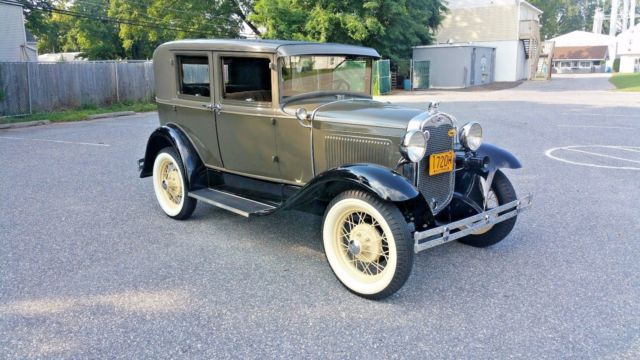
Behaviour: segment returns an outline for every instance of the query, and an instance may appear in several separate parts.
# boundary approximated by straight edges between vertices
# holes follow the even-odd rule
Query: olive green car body
[[[425,104],[426,109],[412,109],[374,100],[371,95],[372,61],[381,57],[374,49],[348,45],[285,41],[249,40],[184,40],[162,44],[154,53],[155,88],[160,126],[150,135],[144,158],[138,161],[141,177],[153,176],[156,197],[168,216],[182,221],[192,215],[197,200],[249,217],[268,215],[280,210],[296,209],[323,215],[323,239],[328,261],[340,281],[352,291],[368,298],[382,298],[398,290],[406,280],[413,264],[413,253],[455,240],[477,247],[490,246],[502,240],[512,231],[518,213],[531,205],[531,195],[519,199],[509,181],[500,169],[522,167],[517,158],[506,150],[482,142],[482,127],[473,121],[459,128],[453,116],[440,112],[435,103]],[[362,263],[377,263],[374,273],[364,269]],[[351,74],[353,82],[346,82],[345,74]],[[340,74],[337,69],[344,64],[346,70]]]
[[[326,139],[331,136],[343,136],[354,137],[371,142],[373,150],[377,146],[385,149],[355,160],[395,168],[400,158],[400,141],[406,131],[409,120],[425,110],[403,108],[361,97],[353,101],[338,101],[327,104],[326,98],[297,101],[288,106],[280,103],[279,72],[275,66],[271,69],[272,101],[267,103],[226,99],[222,98],[222,72],[221,57],[231,55],[262,57],[277,65],[279,56],[301,54],[350,54],[379,58],[378,53],[371,49],[345,45],[279,41],[209,40],[173,41],[162,45],[154,53],[154,65],[156,84],[156,98],[161,125],[176,124],[188,137],[206,166],[240,175],[301,186],[310,181],[314,176],[341,164],[326,157]],[[206,55],[210,60],[212,92],[211,97],[197,97],[179,94],[176,66],[176,55]],[[310,113],[322,105],[322,109],[308,125],[312,127],[301,126],[294,112],[302,106]],[[220,108],[216,115],[212,115],[211,104],[219,104]]]

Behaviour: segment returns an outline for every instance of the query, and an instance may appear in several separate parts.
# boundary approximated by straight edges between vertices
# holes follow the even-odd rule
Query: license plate
[[[454,167],[454,157],[455,159],[454,151],[446,151],[448,152],[437,153],[430,155],[429,160],[429,175],[432,176],[444,173],[453,171]]]

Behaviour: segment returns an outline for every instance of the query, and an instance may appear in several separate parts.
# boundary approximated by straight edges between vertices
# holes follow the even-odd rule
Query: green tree
[[[131,52],[130,56],[137,58],[149,58],[157,46],[165,41],[188,38],[214,38],[237,37],[241,28],[242,21],[238,15],[238,3],[230,0],[183,1],[171,0],[139,0],[135,1],[119,0],[111,0],[109,11],[109,16],[121,22],[119,36],[126,51]]]
[[[544,11],[540,21],[542,26],[541,33],[542,37],[548,39],[576,30],[591,31],[593,24],[593,16],[597,7],[610,8],[610,0],[530,0],[530,3]]]
[[[79,51],[86,57],[93,60],[116,59],[146,59],[151,57],[155,48],[162,42],[178,39],[193,38],[237,37],[241,28],[242,20],[251,8],[252,2],[248,0],[189,0],[185,1],[171,0],[48,0],[21,0],[24,5],[27,26],[38,39],[40,52]]]
[[[411,57],[411,46],[429,44],[433,39],[433,30],[440,24],[445,8],[439,0],[322,0],[255,0],[254,13],[249,16],[249,20],[261,26],[266,30],[262,37],[271,38],[347,43],[375,47],[383,56],[396,60]]]

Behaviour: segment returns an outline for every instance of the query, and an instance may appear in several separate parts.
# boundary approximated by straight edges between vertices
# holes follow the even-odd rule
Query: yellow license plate
[[[429,160],[429,175],[431,176],[453,171],[454,167],[454,162],[455,156],[454,151],[446,151],[448,152],[437,153],[430,155]]]

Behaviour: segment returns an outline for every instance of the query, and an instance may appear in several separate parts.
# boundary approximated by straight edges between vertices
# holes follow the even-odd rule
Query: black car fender
[[[491,172],[495,172],[495,170],[502,168],[518,169],[522,167],[522,165],[515,155],[508,151],[502,148],[492,144],[484,143],[475,152],[477,157],[488,157],[489,160],[487,166],[486,171]]]
[[[406,177],[388,168],[373,164],[348,164],[326,171],[316,176],[294,195],[283,204],[282,209],[301,208],[310,203],[318,200],[326,204],[334,197],[344,191],[355,188],[363,190],[373,194],[382,200],[396,204],[400,209],[408,221],[416,226],[420,226],[427,222],[431,222],[433,217],[423,196]]]
[[[188,138],[180,128],[173,124],[168,124],[157,128],[150,136],[147,143],[144,160],[142,158],[140,169],[140,177],[142,178],[151,176],[153,172],[153,165],[156,157],[160,150],[166,147],[171,146],[175,148],[181,158],[184,168],[187,187],[191,190],[206,186],[206,169],[194,147]]]
[[[484,143],[476,151],[463,156],[463,157],[476,159],[475,164],[485,164],[482,166],[472,166],[462,169],[456,173],[456,182],[454,196],[446,214],[450,217],[449,221],[452,221],[473,215],[484,211],[484,200],[486,193],[490,187],[494,176],[497,170],[505,168],[514,169],[520,169],[522,165],[515,155],[504,149],[492,144]],[[479,177],[486,179],[484,188]]]

